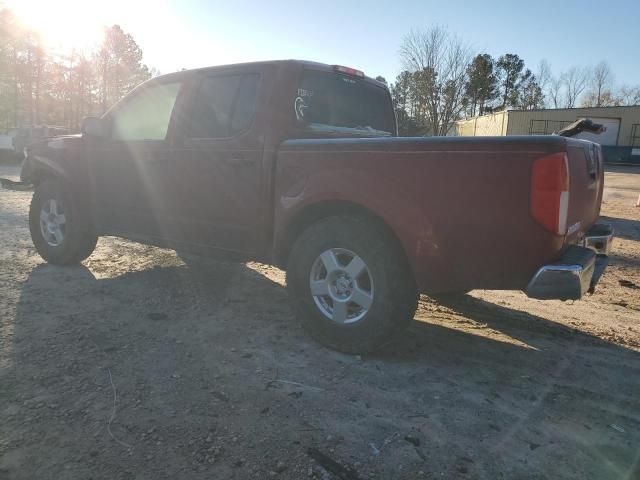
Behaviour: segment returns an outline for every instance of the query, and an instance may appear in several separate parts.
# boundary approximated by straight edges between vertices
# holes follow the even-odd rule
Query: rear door
[[[176,146],[176,161],[172,165],[173,171],[172,208],[177,228],[176,233],[181,243],[198,247],[208,247],[245,253],[254,253],[256,248],[256,236],[261,214],[261,166],[264,143],[264,136],[254,128],[254,120],[259,96],[264,94],[261,84],[261,74],[259,70],[248,68],[213,74],[202,74],[192,94],[191,104],[183,118],[180,136]]]

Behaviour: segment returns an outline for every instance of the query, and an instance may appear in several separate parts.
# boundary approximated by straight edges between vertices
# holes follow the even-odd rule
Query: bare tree
[[[549,63],[545,58],[539,62],[535,75],[537,79],[538,84],[543,93],[548,97],[548,88],[552,79],[551,67]],[[543,99],[542,104],[543,108],[547,102]]]
[[[435,26],[424,30],[413,30],[404,37],[400,50],[400,54],[404,68],[419,77],[417,96],[419,100],[418,111],[424,112],[431,134],[441,136],[446,135],[451,123],[459,118],[463,107],[467,77],[466,69],[472,58],[472,53],[470,47],[460,39],[441,26]]]
[[[565,100],[566,98],[565,107],[568,108],[574,108],[576,105],[579,98],[586,88],[588,84],[590,73],[589,68],[576,67],[572,67],[566,72],[562,74],[561,78],[565,88]]]
[[[539,85],[541,89],[546,90],[549,84],[552,79],[551,67],[549,63],[545,58],[539,62],[537,70],[535,74]]]
[[[630,87],[632,86],[623,85],[619,90],[618,96],[622,105],[630,106],[633,105],[640,105],[640,86]]]
[[[564,84],[563,83],[563,79],[560,77],[551,77],[548,83],[547,92],[547,96],[550,100],[553,105],[553,108],[561,108],[561,104]]]
[[[611,90],[607,89],[602,91],[599,97],[596,91],[594,90],[588,92],[582,97],[581,106],[584,107],[599,107],[618,106],[623,104],[623,99],[618,95],[614,94]]]
[[[603,97],[611,97],[611,93],[609,88],[613,80],[613,74],[609,66],[605,61],[601,61],[593,68],[591,81],[591,85],[593,96],[595,99],[595,106],[598,107],[603,106]]]

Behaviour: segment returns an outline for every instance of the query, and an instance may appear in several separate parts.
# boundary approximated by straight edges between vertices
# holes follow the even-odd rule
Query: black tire
[[[397,243],[383,227],[368,219],[348,216],[333,216],[321,220],[307,228],[297,239],[290,253],[287,271],[287,286],[296,316],[306,331],[323,345],[347,353],[368,353],[390,341],[394,335],[406,327],[413,317],[417,307],[418,295],[404,255]],[[364,316],[350,323],[338,323],[324,314],[311,293],[310,281],[313,269],[321,254],[332,249],[345,249],[359,256],[366,265],[367,275],[371,280],[372,301]]]
[[[95,248],[98,238],[93,229],[90,219],[89,213],[84,205],[76,199],[72,193],[61,181],[54,179],[49,179],[40,183],[36,188],[31,202],[29,214],[29,223],[32,240],[36,249],[42,258],[50,263],[58,265],[71,265],[78,264],[91,255]],[[43,234],[40,223],[40,214],[44,204],[50,200],[54,200],[63,206],[63,212],[65,219],[63,240],[57,245],[51,245]]]

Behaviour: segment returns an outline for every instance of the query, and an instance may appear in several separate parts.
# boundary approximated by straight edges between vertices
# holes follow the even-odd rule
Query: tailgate
[[[586,230],[595,223],[599,215],[604,182],[603,159],[600,145],[591,142],[573,139],[567,139],[567,150],[569,169],[569,202],[567,220],[567,243],[576,243],[580,241]]]

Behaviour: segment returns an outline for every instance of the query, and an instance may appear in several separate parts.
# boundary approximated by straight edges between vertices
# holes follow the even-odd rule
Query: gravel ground
[[[31,193],[0,190],[0,479],[368,479],[639,479],[640,470],[640,210],[633,207],[640,191],[640,168],[609,171],[603,213],[618,232],[611,263],[596,293],[579,302],[534,301],[517,292],[478,291],[441,304],[424,297],[411,327],[403,337],[374,356],[356,357],[329,351],[312,342],[293,320],[283,287],[284,273],[266,265],[212,263],[187,267],[173,252],[113,238],[102,238],[95,253],[81,267],[61,268],[45,264],[33,250],[25,220]],[[18,175],[17,167],[0,166],[0,176]]]

